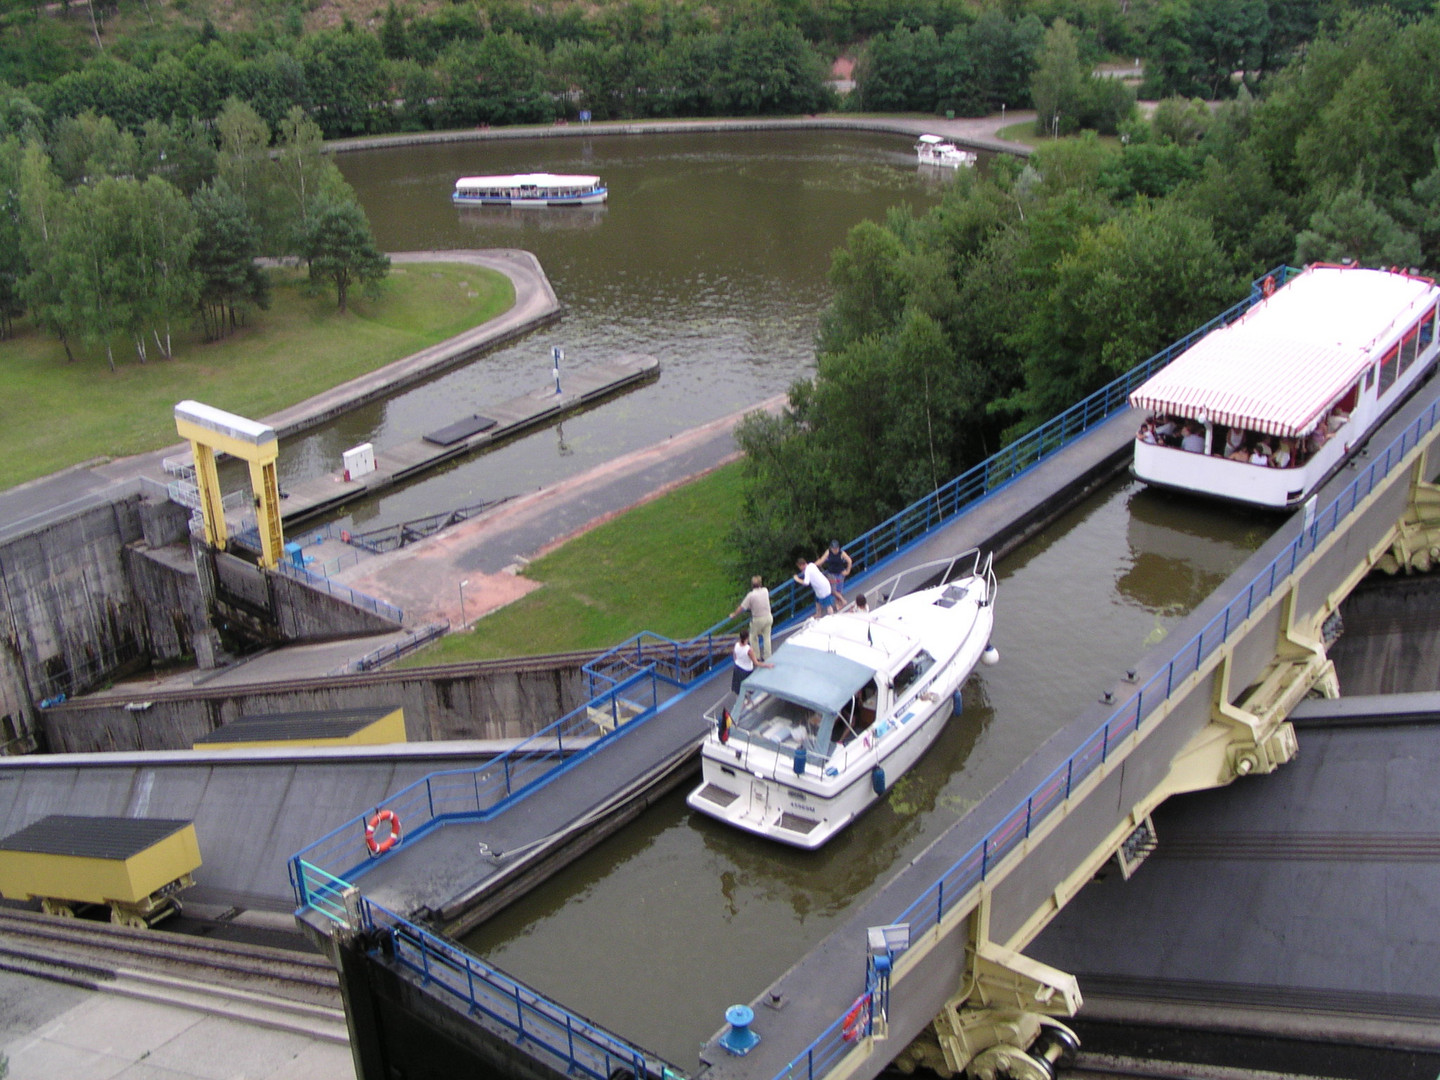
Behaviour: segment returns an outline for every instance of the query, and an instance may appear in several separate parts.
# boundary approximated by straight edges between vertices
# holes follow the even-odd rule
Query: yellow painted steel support
[[[177,404],[174,411],[178,434],[190,442],[195,462],[197,482],[207,544],[223,550],[229,542],[215,457],[218,451],[248,462],[262,551],[259,565],[273,569],[282,557],[284,543],[275,466],[278,455],[278,438],[272,427],[188,399]]]
[[[1396,529],[1388,551],[1376,561],[1377,568],[1388,574],[1428,572],[1440,565],[1440,486],[1422,480],[1422,466],[1418,462],[1413,468],[1407,509]]]
[[[946,1078],[962,1074],[977,1080],[1052,1080],[1055,1061],[1079,1045],[1075,1034],[1055,1018],[1075,1016],[1082,1003],[1076,978],[990,940],[989,928],[991,900],[987,891],[971,914],[966,930],[966,967],[961,987],[925,1032],[907,1047],[894,1064],[907,1073],[922,1066]]]
[[[195,465],[197,489],[201,504],[206,543],[219,550],[224,550],[228,542],[228,531],[223,511],[222,496],[214,452],[208,445],[191,440],[190,444]]]

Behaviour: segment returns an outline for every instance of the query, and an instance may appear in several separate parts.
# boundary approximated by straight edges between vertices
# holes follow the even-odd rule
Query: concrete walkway
[[[355,1080],[350,1047],[169,1005],[84,989],[0,970],[0,1053],[9,1059],[8,1080]]]
[[[1018,110],[985,117],[948,119],[929,117],[890,117],[826,114],[803,117],[603,122],[419,132],[327,141],[326,151],[338,153],[429,144],[545,138],[584,138],[614,135],[679,134],[780,130],[860,130],[914,136],[925,133],[940,134],[968,146],[995,152],[1028,156],[1032,150],[1026,145],[1001,139],[998,134],[1001,128],[1035,118],[1034,111]]]

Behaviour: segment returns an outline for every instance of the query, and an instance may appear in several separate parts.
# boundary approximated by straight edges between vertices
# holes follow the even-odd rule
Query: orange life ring
[[[365,829],[365,842],[372,856],[382,855],[400,843],[401,831],[399,819],[393,811],[386,809],[379,811],[368,820]],[[375,834],[381,823],[389,823],[389,832],[384,838],[377,841]]]
[[[1267,275],[1262,284],[1262,292],[1264,297],[1269,298],[1275,291],[1276,285],[1275,280],[1273,275]]]
[[[865,997],[856,1001],[853,1007],[845,1016],[842,1022],[842,1038],[846,1043],[855,1042],[859,1037],[863,1027],[862,1019],[865,1005]]]

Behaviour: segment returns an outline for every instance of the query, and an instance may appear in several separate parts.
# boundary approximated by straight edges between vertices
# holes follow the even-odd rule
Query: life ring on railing
[[[365,839],[368,850],[372,856],[382,855],[392,849],[400,842],[401,836],[400,822],[397,815],[389,809],[379,811],[368,820],[365,829]],[[389,823],[389,832],[381,839],[377,840],[375,834],[381,823]]]
[[[1273,275],[1267,275],[1262,284],[1262,293],[1265,298],[1269,298],[1274,294],[1276,287],[1275,279]]]
[[[856,1001],[853,1007],[845,1016],[842,1022],[842,1039],[848,1043],[855,1042],[860,1036],[864,1027],[864,1013],[866,1001],[863,997]]]

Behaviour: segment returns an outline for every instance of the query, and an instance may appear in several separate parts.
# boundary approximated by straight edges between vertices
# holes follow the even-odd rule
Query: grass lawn
[[[731,569],[735,560],[725,540],[741,504],[741,465],[735,462],[669,494],[637,507],[532,562],[525,575],[543,583],[541,588],[477,621],[470,631],[451,635],[403,660],[404,667],[612,646],[645,629],[675,638],[688,638],[721,620],[733,610],[749,587]]]
[[[159,359],[152,347],[150,363],[141,365],[128,342],[115,342],[117,370],[111,373],[102,348],[87,349],[71,364],[58,341],[18,322],[15,335],[0,346],[0,489],[100,456],[121,456],[155,449],[178,441],[172,411],[175,402],[189,398],[257,419],[485,322],[514,305],[513,285],[504,275],[480,267],[450,263],[396,265],[374,301],[352,293],[348,313],[338,313],[333,292],[311,294],[301,270],[272,270],[271,310],[252,313],[249,325],[223,341],[206,344],[192,325],[174,325],[174,360]]]
[[[1035,148],[1054,141],[1051,136],[1037,134],[1032,119],[1018,123],[1006,125],[995,132],[998,138]],[[1119,148],[1122,144],[1117,136],[1096,136],[1101,144]],[[1062,137],[1061,141],[1078,138],[1077,134]]]

